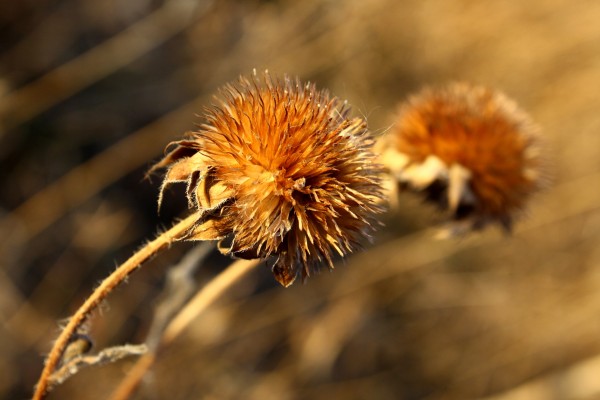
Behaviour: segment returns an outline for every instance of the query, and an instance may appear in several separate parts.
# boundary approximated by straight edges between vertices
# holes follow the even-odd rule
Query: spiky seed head
[[[527,115],[512,101],[502,94],[484,87],[461,83],[454,83],[438,89],[427,88],[410,99],[402,105],[391,136],[392,144],[386,158],[391,169],[403,186],[425,192],[427,200],[434,202],[450,213],[452,222],[447,233],[453,234],[481,228],[491,222],[496,222],[510,229],[514,216],[524,207],[530,196],[544,185],[545,179],[538,129]]]
[[[273,272],[277,280],[284,286],[290,285],[298,274],[305,278],[322,262],[333,268],[332,253],[344,255],[357,248],[362,239],[371,235],[375,223],[374,214],[380,212],[381,189],[379,176],[382,168],[375,163],[372,151],[373,140],[363,119],[348,117],[349,107],[324,91],[318,91],[314,84],[304,84],[288,78],[272,79],[266,71],[262,79],[255,74],[249,79],[241,77],[238,83],[226,85],[216,98],[217,104],[206,110],[205,121],[196,132],[191,132],[182,140],[171,143],[166,155],[154,168],[166,168],[159,201],[166,186],[179,182],[186,183],[188,203],[198,214],[197,224],[185,235],[184,240],[219,240],[219,248],[225,254],[247,259],[276,257]]]

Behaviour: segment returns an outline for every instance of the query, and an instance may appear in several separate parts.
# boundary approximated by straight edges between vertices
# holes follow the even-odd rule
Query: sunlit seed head
[[[153,168],[167,168],[161,192],[172,183],[186,182],[188,202],[199,215],[197,226],[186,235],[186,240],[220,240],[220,251],[241,258],[277,258],[273,270],[277,280],[285,286],[290,285],[298,275],[305,277],[322,263],[331,267],[334,254],[345,255],[358,247],[359,243],[373,232],[374,214],[380,212],[381,191],[379,177],[381,171],[371,151],[373,140],[362,119],[349,117],[349,108],[323,90],[319,92],[313,84],[304,84],[288,78],[273,79],[266,72],[262,77],[240,78],[239,82],[225,86],[217,97],[214,105],[206,110],[204,123],[182,140],[172,143],[165,158]]]
[[[502,94],[483,87],[460,83],[455,83],[438,89],[429,88],[412,97],[402,105],[391,135],[391,150],[394,155],[387,154],[391,169],[403,186],[423,192],[428,200],[437,204],[449,212],[454,223],[449,227],[457,232],[481,228],[491,222],[497,222],[509,230],[513,219],[525,206],[531,195],[540,189],[546,182],[537,128],[526,114],[512,101]]]

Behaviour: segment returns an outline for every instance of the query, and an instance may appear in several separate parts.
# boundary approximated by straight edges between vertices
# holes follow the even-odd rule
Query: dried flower
[[[303,85],[286,77],[282,80],[273,80],[266,71],[262,81],[254,74],[251,79],[241,78],[238,83],[225,86],[217,99],[219,103],[206,111],[206,122],[184,139],[171,144],[165,157],[153,169],[167,167],[159,202],[166,187],[177,182],[186,182],[189,206],[197,211],[197,224],[181,239],[186,240],[220,240],[219,247],[223,253],[246,259],[277,257],[273,270],[276,279],[284,286],[289,286],[299,273],[304,278],[323,261],[331,268],[333,251],[343,256],[357,247],[361,239],[371,234],[375,213],[380,211],[379,201],[382,196],[378,175],[381,171],[371,151],[373,141],[364,121],[358,118],[348,119],[349,108],[323,91],[317,91],[313,84]]]
[[[536,192],[542,185],[544,178],[537,127],[533,124],[527,115],[518,109],[517,105],[502,94],[480,86],[473,86],[463,83],[456,83],[440,89],[425,89],[402,105],[391,139],[393,142],[385,155],[384,162],[392,171],[403,187],[423,192],[427,200],[438,204],[441,209],[449,211],[452,220],[446,233],[451,235],[481,228],[491,222],[497,222],[510,231],[514,216],[522,209],[532,193]]]

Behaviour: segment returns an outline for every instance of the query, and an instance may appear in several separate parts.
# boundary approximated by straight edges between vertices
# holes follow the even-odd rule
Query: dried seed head
[[[393,143],[385,156],[386,164],[395,174],[402,186],[424,192],[427,200],[437,203],[441,208],[450,212],[452,221],[446,233],[450,235],[481,228],[491,222],[498,222],[509,231],[514,217],[524,206],[529,197],[541,187],[545,179],[543,171],[537,127],[531,122],[528,116],[518,109],[517,105],[502,94],[482,87],[459,82],[437,90],[427,88],[402,105],[391,139]]]
[[[182,239],[187,240],[220,240],[219,247],[222,253],[245,259],[277,257],[273,270],[276,279],[284,286],[290,285],[299,273],[305,278],[322,261],[332,268],[332,252],[344,255],[355,249],[362,238],[369,237],[382,194],[379,181],[380,167],[375,164],[371,149],[373,141],[363,119],[348,119],[348,107],[311,84],[304,85],[290,79],[274,80],[266,72],[261,81],[255,74],[251,79],[241,78],[238,83],[225,86],[217,99],[218,104],[206,110],[206,122],[184,139],[171,144],[164,159],[152,169],[167,167],[161,192],[172,183],[186,182],[188,203],[198,214],[197,225]]]

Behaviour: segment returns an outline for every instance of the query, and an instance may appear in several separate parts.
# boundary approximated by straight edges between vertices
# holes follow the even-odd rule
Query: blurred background
[[[439,216],[410,195],[401,195],[372,246],[304,283],[281,289],[264,264],[249,274],[186,330],[161,357],[139,391],[138,399],[475,399],[600,399],[600,56],[600,1],[350,0],[346,1],[26,0],[0,3],[0,399],[28,398],[62,320],[72,313],[113,268],[187,209],[181,192],[169,191],[160,214],[155,210],[159,180],[144,181],[144,173],[168,143],[194,127],[216,88],[256,69],[308,79],[352,104],[355,114],[364,116],[375,133],[383,136],[392,124],[398,102],[423,86],[461,79],[501,89],[520,104],[543,127],[555,184],[532,202],[528,217],[511,237],[493,229],[467,239],[436,242],[428,229]],[[192,246],[180,243],[150,262],[114,293],[90,322],[96,350],[123,343],[144,342],[168,271]],[[51,393],[50,399],[105,399],[135,361],[128,359],[113,364],[84,370]],[[206,282],[230,262],[225,257],[211,253],[197,273],[197,282]]]

